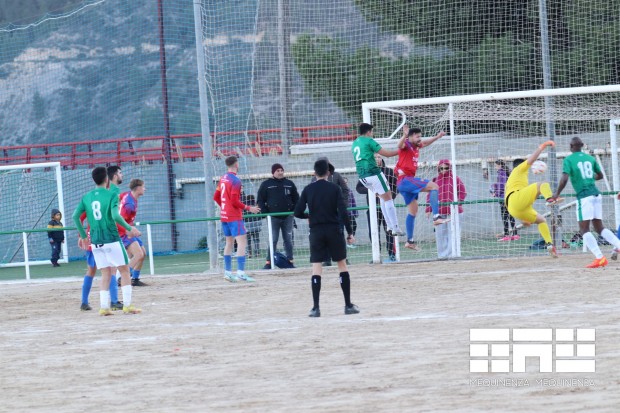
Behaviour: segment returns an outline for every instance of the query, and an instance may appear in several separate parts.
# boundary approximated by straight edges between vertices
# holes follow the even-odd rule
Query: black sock
[[[321,287],[321,276],[319,275],[313,275],[311,278],[312,292],[314,304],[314,308],[318,308],[319,306],[319,299]]]
[[[344,297],[346,306],[349,307],[351,306],[350,295],[350,282],[349,273],[347,272],[341,272],[340,275],[340,282]]]

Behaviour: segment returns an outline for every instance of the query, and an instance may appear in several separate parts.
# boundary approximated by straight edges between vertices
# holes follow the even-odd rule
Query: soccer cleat
[[[138,314],[142,312],[142,310],[138,308],[137,308],[132,304],[133,305],[125,306],[123,308],[123,313],[126,314]]]
[[[248,282],[255,282],[255,279],[248,275],[244,272],[237,272],[237,273],[236,277],[240,280]]]
[[[397,229],[388,230],[388,232],[389,234],[395,237],[402,237],[406,235],[406,233],[399,228],[395,228]]]
[[[131,281],[131,285],[135,287],[143,286],[147,286],[149,285],[143,282],[138,278],[132,278]]]
[[[556,205],[563,202],[564,200],[564,199],[559,197],[555,198],[551,197],[546,199],[546,205],[549,207]]]
[[[349,305],[351,306],[345,306],[344,311],[344,313],[345,315],[356,314],[360,312],[359,308],[354,304]]]
[[[555,247],[552,243],[548,243],[546,247],[548,252],[554,258],[558,258],[558,256],[557,251]]]
[[[586,266],[586,268],[597,268],[604,267],[608,264],[608,260],[604,257],[603,257],[599,259],[596,259],[591,263]]]
[[[237,276],[233,274],[229,271],[225,271],[224,278],[226,280],[230,282],[237,282],[238,280]]]
[[[100,308],[99,313],[100,316],[108,316],[113,315],[113,314],[110,308]]]
[[[88,311],[92,310],[92,307],[88,304],[86,304],[82,303],[80,307],[80,310],[83,311]]]
[[[499,239],[498,238],[498,242],[504,242],[511,241],[512,239],[512,237],[508,235],[507,235],[503,237]]]
[[[113,303],[111,305],[111,309],[112,311],[123,310],[123,304],[120,300],[119,302]]]
[[[442,215],[438,214],[433,217],[433,225],[440,225],[446,223],[450,221],[450,218],[445,215]]]
[[[518,235],[513,235],[512,237],[511,235],[511,240],[514,241],[520,240],[520,236]]]
[[[319,307],[313,307],[310,311],[308,316],[311,317],[319,317],[321,316],[320,309]]]
[[[404,245],[404,247],[412,250],[416,252],[422,251],[421,250],[421,248],[412,240],[407,240]]]
[[[618,253],[620,252],[618,249],[614,249],[611,254],[610,258],[615,261],[618,257]]]

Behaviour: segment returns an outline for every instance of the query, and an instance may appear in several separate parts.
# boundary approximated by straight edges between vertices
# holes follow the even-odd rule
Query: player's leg
[[[146,256],[146,252],[142,245],[141,239],[136,237],[128,240],[130,241],[129,245],[125,244],[128,253],[131,258],[129,262],[130,272],[131,281],[133,286],[144,286],[148,285],[140,280],[140,274],[142,266]]]
[[[339,280],[345,304],[344,311],[346,315],[359,313],[359,308],[351,302],[350,295],[350,277],[346,262],[346,242],[342,236],[339,236],[340,232],[340,228],[325,228],[325,241],[332,260],[337,262],[339,273]]]
[[[309,313],[309,317],[320,317],[320,309],[319,305],[320,301],[321,279],[322,275],[322,265],[324,258],[329,254],[323,228],[314,229],[310,229],[309,239],[310,253],[310,261],[312,264],[311,287],[313,300],[313,306]]]
[[[247,237],[247,232],[245,228],[243,220],[240,220],[233,223],[235,224],[232,229],[233,234],[238,246],[236,258],[237,262],[237,278],[243,281],[254,282],[254,278],[248,276],[245,272],[246,257]]]
[[[377,194],[380,199],[380,207],[383,214],[385,216],[388,229],[392,231],[394,235],[403,236],[406,234],[400,230],[398,222],[396,210],[392,197],[391,191],[387,183],[387,181],[383,173],[380,173],[360,180],[364,186]]]
[[[232,253],[234,246],[234,238],[232,230],[232,223],[226,222],[222,222],[221,225],[223,234],[225,238],[225,245],[223,250],[224,270],[224,279],[231,282],[236,282],[237,278],[232,272]]]
[[[128,314],[136,314],[142,311],[133,305],[131,278],[129,268],[129,258],[122,241],[115,242],[115,243],[105,244],[106,250],[106,255],[108,260],[117,270],[120,274],[121,278],[121,288],[123,296],[123,313]]]
[[[82,291],[81,305],[80,307],[81,311],[88,311],[93,308],[89,305],[89,300],[88,298],[91,290],[94,277],[97,269],[92,251],[86,251],[87,270],[83,280]]]
[[[552,206],[557,204],[563,202],[563,198],[553,198],[552,196],[553,194],[549,183],[547,182],[536,183],[538,192],[537,195],[542,194],[542,195],[546,201],[547,206]]]
[[[408,211],[405,223],[406,227],[407,242],[405,243],[405,247],[416,251],[420,251],[414,241],[415,220],[418,212],[418,197],[419,193],[426,185],[428,181],[415,178],[416,177],[404,177],[399,181],[397,188],[403,197]]]
[[[429,202],[431,209],[433,220],[433,225],[440,225],[449,221],[450,220],[447,216],[439,214],[439,198],[438,194],[439,186],[434,182],[430,181],[426,181],[426,185],[421,189],[421,192],[429,192]]]
[[[101,274],[100,299],[100,307],[99,314],[103,316],[113,315],[110,308],[110,297],[109,288],[110,278],[112,273],[110,266],[105,268],[100,268]]]

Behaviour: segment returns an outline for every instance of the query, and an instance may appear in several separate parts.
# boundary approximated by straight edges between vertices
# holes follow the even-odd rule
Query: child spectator
[[[497,175],[496,182],[492,185],[491,192],[495,198],[499,198],[500,207],[500,211],[503,223],[503,236],[497,240],[503,242],[515,240],[519,240],[520,238],[517,232],[514,216],[513,218],[508,211],[504,201],[505,191],[505,186],[508,176],[510,173],[508,167],[504,161],[499,159],[495,161],[495,166],[497,170]]]
[[[60,256],[61,246],[64,241],[64,236],[63,225],[61,221],[62,220],[62,216],[61,212],[57,209],[52,209],[51,215],[51,219],[48,224],[47,229],[56,229],[58,230],[48,231],[48,237],[51,247],[52,251],[51,260],[53,267],[61,267],[58,263]]]

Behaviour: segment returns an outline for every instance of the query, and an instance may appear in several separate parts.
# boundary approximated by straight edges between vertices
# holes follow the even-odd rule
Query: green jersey
[[[130,232],[131,227],[121,216],[119,210],[119,199],[118,195],[105,188],[98,187],[83,196],[73,214],[73,220],[80,234],[81,238],[86,238],[86,233],[80,221],[80,217],[85,211],[90,227],[91,244],[105,244],[121,241],[116,224],[118,223]]]
[[[116,195],[116,196],[120,196],[120,188],[115,184],[111,182],[109,184],[109,191]]]
[[[381,171],[374,157],[374,154],[380,151],[381,147],[373,138],[366,136],[360,136],[352,143],[352,150],[357,172],[359,178],[364,178],[375,175],[378,175]]]
[[[596,186],[595,181],[596,174],[602,172],[595,158],[583,152],[574,152],[563,160],[563,172],[568,175],[571,183],[578,199],[600,194]]]

